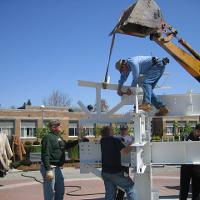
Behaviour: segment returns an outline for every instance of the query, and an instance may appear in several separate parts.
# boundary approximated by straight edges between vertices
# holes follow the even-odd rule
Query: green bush
[[[174,139],[175,141],[179,141],[179,135],[175,134],[177,135],[174,135]]]
[[[25,148],[26,153],[34,152],[34,146],[32,145],[26,145],[24,146]]]
[[[31,161],[27,160],[24,160],[20,161],[15,161],[10,164],[10,167],[15,168],[17,168],[22,165],[26,166],[30,166],[32,164]]]
[[[68,152],[68,153],[70,160],[79,160],[79,145],[76,145],[76,146],[69,149]],[[70,142],[72,141],[67,141]]]
[[[49,129],[47,128],[37,128],[36,130],[36,134],[37,140],[40,139],[42,139],[49,131]]]
[[[32,145],[32,142],[30,141],[26,141],[25,140],[24,145],[29,146],[27,145]]]
[[[161,141],[161,137],[158,135],[153,135],[151,138],[152,143],[153,142],[156,142]]]
[[[34,150],[32,151],[37,152],[41,152],[41,145],[37,145],[39,146],[34,146]]]
[[[169,137],[167,136],[163,136],[162,139],[163,143],[164,142],[170,141]]]
[[[26,158],[24,159],[29,160],[30,156],[30,152],[34,152],[34,147],[31,143],[31,145],[24,145],[24,146],[26,153],[26,157],[25,155]]]
[[[34,140],[33,145],[40,145],[40,142],[39,141],[35,141]]]

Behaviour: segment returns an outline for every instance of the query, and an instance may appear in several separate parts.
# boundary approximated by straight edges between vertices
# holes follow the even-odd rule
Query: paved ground
[[[34,180],[30,178],[21,176],[22,174],[35,177],[37,180],[42,181],[39,171],[25,172],[14,171],[7,174],[4,178],[0,178],[0,200],[43,200],[42,185]],[[66,191],[65,200],[91,200],[89,199],[98,200],[103,200],[104,194],[104,188],[102,180],[98,178],[92,174],[80,174],[79,169],[69,168],[64,168],[63,173],[65,178],[65,184],[66,186],[65,193]],[[167,166],[163,167],[153,167],[153,188],[159,189],[160,195],[160,199],[178,199],[179,187],[179,167],[175,166]],[[77,196],[70,196],[66,194],[69,193]],[[81,189],[76,187],[75,186],[81,187]],[[78,191],[71,192],[75,190]]]

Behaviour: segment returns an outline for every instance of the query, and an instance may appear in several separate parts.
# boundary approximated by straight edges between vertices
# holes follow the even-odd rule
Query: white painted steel
[[[151,196],[152,196],[151,192],[152,182],[152,178],[151,180],[152,175],[151,166],[147,166],[145,173],[141,174],[142,173],[136,173],[134,174],[134,178],[135,186],[134,184],[135,190],[135,199],[133,200],[153,200]],[[157,200],[156,198],[155,200]]]
[[[107,112],[101,112],[100,106],[101,102],[101,89],[103,88],[102,83],[98,83],[85,81],[79,81],[79,85],[83,86],[96,88],[96,96],[97,112],[93,112],[93,113],[86,111],[86,108],[80,101],[79,104],[87,114],[86,118],[81,120],[79,124],[90,123],[99,123],[106,124],[114,122],[129,122],[134,120],[134,127],[135,141],[132,147],[132,152],[126,157],[122,157],[122,162],[127,164],[125,165],[130,167],[130,163],[134,171],[135,191],[135,200],[155,200],[159,199],[155,191],[152,191],[152,181],[151,164],[200,164],[200,159],[199,155],[200,151],[200,147],[199,142],[157,142],[150,143],[151,118],[154,112],[147,116],[145,116],[143,111],[138,110],[138,104],[142,99],[142,92],[140,87],[132,88],[133,94],[129,96],[123,95],[120,102],[110,110]],[[170,110],[169,116],[177,116],[181,115],[185,116],[190,115],[200,115],[200,94],[195,94],[189,93],[184,95],[161,95],[160,98],[164,102]],[[98,142],[88,142],[80,144],[80,169],[81,173],[87,173],[92,172],[99,176],[100,171],[95,168],[101,163],[101,152],[100,143]],[[114,113],[118,111],[123,105],[133,105],[134,103],[136,110],[131,115],[131,113],[117,117]],[[113,90],[117,90],[117,84],[107,84],[107,89]],[[125,87],[122,89],[126,89],[129,87]]]
[[[152,164],[200,164],[200,144],[199,142],[191,141],[187,141],[183,142],[152,142],[152,148],[151,146],[152,156]]]
[[[177,94],[165,95],[161,95],[160,97],[163,103],[166,104],[170,111],[169,115],[181,115],[185,116],[190,115],[188,116],[196,115],[200,115],[200,94],[190,93],[186,93],[188,94]]]

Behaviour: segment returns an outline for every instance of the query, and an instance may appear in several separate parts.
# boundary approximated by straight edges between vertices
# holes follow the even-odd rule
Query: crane
[[[112,34],[119,33],[134,36],[141,37],[145,37],[150,36],[150,40],[155,42],[169,53],[183,68],[199,82],[200,82],[200,54],[193,49],[187,42],[178,36],[178,31],[170,25],[163,19],[161,11],[159,7],[154,0],[138,0],[136,3],[132,4],[129,8],[125,10],[119,21],[111,33]],[[178,43],[182,46],[180,47],[172,41],[174,38],[178,40]]]

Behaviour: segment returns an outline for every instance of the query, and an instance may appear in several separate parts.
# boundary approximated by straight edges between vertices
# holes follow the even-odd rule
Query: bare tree
[[[50,106],[65,107],[69,107],[71,105],[71,101],[72,101],[68,94],[63,93],[57,89],[58,90],[53,90],[51,94],[50,94],[48,98],[43,99],[43,104],[46,106]]]

